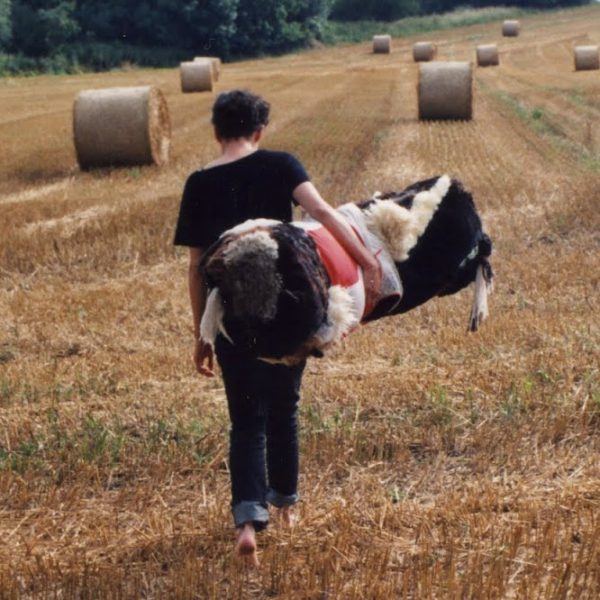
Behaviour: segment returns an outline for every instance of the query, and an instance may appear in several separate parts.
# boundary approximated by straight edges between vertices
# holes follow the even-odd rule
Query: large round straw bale
[[[213,62],[207,58],[203,60],[199,60],[187,62],[182,62],[180,65],[181,89],[184,93],[212,91],[214,80],[214,71]]]
[[[496,44],[485,44],[483,45],[479,45],[476,49],[477,65],[481,67],[491,66],[495,66],[499,64],[499,58],[498,49]]]
[[[586,46],[578,46],[574,48],[575,69],[576,71],[583,70],[596,70],[600,68],[599,50],[598,46],[592,45],[588,45]]]
[[[436,46],[431,42],[425,41],[420,42],[416,42],[413,47],[413,57],[415,62],[430,61],[434,58],[437,50]]]
[[[143,87],[127,87],[80,91],[74,102],[73,118],[74,141],[78,162],[82,169],[99,166],[122,165],[167,164],[169,157],[171,130],[168,107],[160,90],[150,86]]]
[[[515,37],[519,35],[520,29],[520,22],[517,20],[504,20],[502,28],[502,35],[506,37]]]
[[[222,63],[220,58],[214,57],[203,56],[201,57],[199,56],[194,58],[194,62],[201,62],[205,60],[211,61],[213,69],[213,80],[217,82],[220,76],[221,68]]]
[[[470,62],[438,62],[423,63],[419,65],[418,100],[419,118],[427,120],[445,119],[468,120],[472,119],[472,67]]]
[[[374,35],[373,38],[373,53],[391,53],[391,35]]]

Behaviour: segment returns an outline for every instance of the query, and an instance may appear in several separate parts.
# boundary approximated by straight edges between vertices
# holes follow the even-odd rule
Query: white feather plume
[[[419,238],[424,232],[441,202],[449,190],[451,179],[446,175],[442,175],[429,190],[425,190],[415,195],[413,199],[412,208],[409,210],[399,205],[392,200],[376,200],[366,209],[366,220],[368,229],[384,242],[393,259],[397,262],[401,262],[407,259],[410,251],[416,244]]]
[[[207,299],[205,309],[201,319],[200,330],[200,338],[205,342],[213,346],[218,333],[222,333],[231,343],[231,340],[226,331],[223,324],[224,310],[220,293],[218,288],[214,288],[210,293]]]
[[[353,299],[349,292],[342,286],[337,285],[329,288],[329,293],[327,321],[319,330],[316,335],[319,344],[322,348],[338,342],[354,328],[359,324],[360,318],[356,313]]]

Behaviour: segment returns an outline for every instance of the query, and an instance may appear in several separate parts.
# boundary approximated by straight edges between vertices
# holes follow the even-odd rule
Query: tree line
[[[399,19],[403,17],[445,12],[453,10],[458,6],[462,7],[469,6],[476,8],[500,5],[533,9],[547,9],[588,4],[590,0],[469,0],[465,2],[458,2],[454,0],[337,0],[333,5],[330,15],[332,19],[347,20],[379,20],[386,21]]]
[[[455,7],[457,2],[447,0],[0,0],[0,72],[30,70],[62,71],[80,68],[107,69],[127,61],[152,66],[172,64],[191,55],[204,54],[218,55],[225,59],[281,53],[307,45],[311,40],[318,39],[328,18],[342,20],[393,20],[408,16],[448,11]],[[585,4],[590,0],[501,0],[506,5],[540,8]],[[476,7],[499,4],[498,0],[469,0],[468,4]]]

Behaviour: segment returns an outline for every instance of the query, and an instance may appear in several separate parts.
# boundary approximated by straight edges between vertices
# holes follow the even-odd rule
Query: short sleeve
[[[207,248],[211,244],[214,239],[214,234],[212,230],[211,223],[210,206],[208,202],[202,202],[202,197],[201,186],[198,185],[198,178],[199,172],[191,175],[186,182],[181,202],[175,233],[174,244],[183,246]]]
[[[291,196],[294,190],[301,184],[311,180],[310,179],[302,163],[294,156],[288,153],[284,154],[285,160],[285,184],[290,195]]]

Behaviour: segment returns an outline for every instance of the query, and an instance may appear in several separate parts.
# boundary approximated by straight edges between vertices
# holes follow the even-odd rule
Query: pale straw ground
[[[180,94],[178,69],[1,80],[0,94],[0,598],[214,598],[348,599],[435,598],[593,599],[600,597],[600,363],[599,72],[573,72],[572,46],[599,43],[596,8],[522,18],[519,38],[501,38],[501,22],[426,36],[438,45],[438,59],[474,60],[477,44],[498,43],[500,67],[476,70],[474,121],[418,123],[413,38],[395,42],[392,55],[372,55],[370,43],[224,66],[218,90],[244,86],[265,95],[274,106],[267,146],[297,153],[326,198],[335,204],[402,187],[421,178],[448,172],[473,192],[495,246],[496,287],[489,320],[477,335],[465,334],[472,293],[434,301],[407,315],[367,326],[324,360],[311,360],[303,388],[300,526],[290,532],[274,526],[260,537],[261,570],[247,574],[233,560],[226,459],[228,423],[221,380],[201,380],[191,368],[192,335],[186,288],[186,254],[170,243],[185,176],[216,153],[209,123],[212,94]],[[85,88],[156,84],[166,93],[173,123],[173,155],[169,166],[78,171],[71,139],[71,108],[76,93]]]

